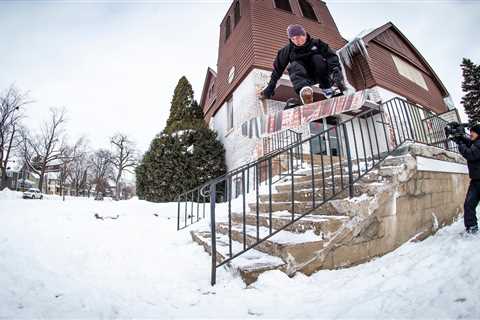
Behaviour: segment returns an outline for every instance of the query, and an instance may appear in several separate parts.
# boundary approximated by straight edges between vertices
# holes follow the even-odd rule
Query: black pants
[[[290,62],[290,63],[287,69],[289,74],[290,79],[297,94],[298,94],[303,87],[307,86],[311,86],[317,84],[322,88],[330,88],[331,84],[329,78],[329,73],[328,66],[324,58],[320,55],[312,55],[309,60],[296,61]]]
[[[480,180],[471,180],[470,184],[465,201],[464,206],[464,223],[466,228],[470,227],[477,226],[476,209],[480,201]]]

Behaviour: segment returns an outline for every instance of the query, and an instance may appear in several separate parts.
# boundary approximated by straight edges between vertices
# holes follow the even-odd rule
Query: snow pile
[[[7,188],[4,188],[0,193],[0,200],[13,200],[22,199],[23,197],[23,192],[19,191],[14,191]],[[64,201],[64,197],[60,195],[56,195],[42,194],[44,200]],[[94,199],[93,196],[89,198],[87,197],[83,197],[65,196],[65,200],[72,201],[91,201]],[[112,201],[114,200],[110,197],[106,197],[105,196],[104,201]],[[37,200],[32,200],[35,201],[40,201],[40,199],[35,199]],[[28,200],[24,200],[24,201],[28,201],[31,199],[26,199]]]
[[[179,130],[172,133],[171,136],[175,137],[179,137],[181,138],[185,135],[192,133],[194,133],[197,131],[194,129],[189,129],[185,130]]]
[[[22,193],[20,192],[14,191],[7,188],[4,188],[4,189],[0,191],[0,200],[12,200],[22,198]]]
[[[138,200],[113,202],[91,201],[26,201],[19,199],[0,202],[0,318],[204,318],[208,317],[229,318],[368,318],[477,318],[480,313],[480,256],[477,252],[480,245],[480,236],[464,236],[462,220],[441,230],[434,236],[420,243],[408,243],[392,253],[368,263],[348,269],[319,272],[310,277],[299,274],[292,278],[279,271],[272,271],[261,275],[258,281],[246,289],[239,277],[222,268],[217,270],[217,286],[211,288],[209,281],[211,259],[200,246],[192,243],[188,230],[176,232],[177,203],[156,204]],[[95,215],[112,218],[98,219]]]

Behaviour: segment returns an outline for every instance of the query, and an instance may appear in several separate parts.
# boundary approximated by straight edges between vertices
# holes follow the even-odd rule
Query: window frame
[[[310,20],[314,21],[319,22],[318,16],[314,8],[311,3],[307,0],[298,0],[298,3],[302,17],[303,17]],[[312,11],[315,18],[307,17],[304,12],[302,8],[302,5],[300,4],[302,1],[306,3],[310,6]]]
[[[208,96],[207,101],[211,99],[213,96],[214,87],[215,85],[215,81],[212,81],[212,82],[208,90]]]
[[[238,25],[238,24],[241,19],[242,15],[241,14],[241,10],[240,1],[238,0],[235,2],[234,9],[234,28]],[[237,17],[237,12],[238,14],[238,20]],[[238,8],[238,12],[237,10]]]
[[[226,135],[227,135],[233,130],[234,126],[234,121],[233,98],[232,96],[228,98],[226,104],[227,109],[226,112],[226,120],[227,124],[226,129]]]
[[[391,56],[396,70],[398,74],[425,90],[430,91],[426,80],[421,70],[417,68],[413,65],[403,58],[397,55],[392,53]]]
[[[231,21],[231,15],[229,14],[226,19],[225,22],[224,28],[225,32],[225,38],[224,42],[226,42],[230,37],[232,32]]]
[[[277,0],[273,0],[273,6],[274,8],[282,11],[287,13],[294,14],[292,5],[290,0],[278,0],[280,1],[287,1],[289,5],[290,9],[290,11],[282,8],[278,7],[276,2]]]

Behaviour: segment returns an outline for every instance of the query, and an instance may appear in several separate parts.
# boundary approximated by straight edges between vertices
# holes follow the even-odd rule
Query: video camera
[[[445,131],[446,136],[448,139],[455,140],[461,138],[466,138],[467,136],[465,130],[471,126],[467,123],[449,122],[444,129]]]

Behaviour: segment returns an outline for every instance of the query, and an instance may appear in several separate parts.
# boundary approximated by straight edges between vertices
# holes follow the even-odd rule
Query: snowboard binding
[[[331,99],[329,98],[338,97],[344,95],[344,90],[341,90],[339,87],[335,86],[330,87],[332,88],[322,89],[321,88],[321,92],[326,99]]]

